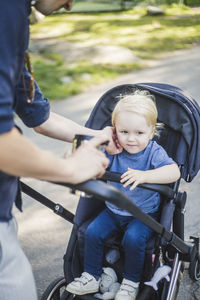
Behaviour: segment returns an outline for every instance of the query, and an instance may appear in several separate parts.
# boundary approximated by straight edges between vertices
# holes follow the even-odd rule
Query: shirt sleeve
[[[15,102],[15,111],[19,117],[20,117],[26,126],[31,127],[35,127],[40,125],[43,123],[48,119],[50,111],[50,104],[48,99],[43,97],[43,95],[40,90],[36,82],[35,83],[35,95],[34,100],[32,104],[27,102],[26,95],[26,94],[29,95],[29,84],[30,76],[31,76],[28,71],[24,68],[24,80],[26,92],[24,89],[24,86],[22,78],[16,89]]]
[[[168,155],[164,148],[157,144],[153,152],[152,158],[151,161],[151,167],[154,168],[158,168],[163,166],[172,164],[176,164],[176,162],[171,158]]]

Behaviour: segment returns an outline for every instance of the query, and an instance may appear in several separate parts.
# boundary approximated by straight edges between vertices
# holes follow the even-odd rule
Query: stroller
[[[94,295],[75,296],[65,290],[66,285],[83,272],[83,255],[84,233],[89,223],[104,209],[106,200],[128,211],[145,224],[154,230],[155,234],[149,241],[147,245],[142,279],[137,300],[169,300],[176,299],[182,275],[184,271],[184,263],[189,261],[189,275],[194,280],[200,280],[199,237],[190,237],[192,241],[185,243],[184,238],[184,209],[186,201],[186,192],[179,191],[181,179],[171,185],[151,184],[143,184],[139,187],[156,191],[162,195],[159,223],[144,213],[123,194],[116,189],[106,183],[107,180],[119,182],[121,174],[107,171],[101,180],[91,180],[75,186],[68,184],[58,183],[71,188],[72,192],[81,191],[81,196],[77,208],[75,216],[59,204],[54,203],[25,184],[21,182],[22,191],[40,202],[68,221],[74,224],[70,238],[64,258],[64,276],[58,278],[49,285],[42,296],[41,300],[67,300],[76,299],[95,300]],[[111,124],[111,113],[120,95],[129,94],[138,89],[147,90],[155,96],[158,113],[158,122],[165,124],[159,131],[159,136],[154,139],[163,146],[169,155],[177,162],[181,172],[181,178],[188,182],[192,181],[200,169],[200,157],[198,152],[200,148],[200,109],[196,101],[176,87],[170,85],[154,83],[142,83],[140,84],[126,84],[115,87],[105,93],[98,101],[91,114],[85,126],[94,129],[100,129]],[[105,242],[104,266],[110,266],[115,270],[120,281],[122,276],[123,260],[123,252],[120,246],[120,237]],[[107,256],[113,250],[120,254],[118,261],[108,262]],[[156,283],[157,290],[144,283],[150,281],[155,274],[160,276]],[[161,267],[167,265],[169,277],[161,274]],[[81,136],[76,138],[76,143],[80,143]]]

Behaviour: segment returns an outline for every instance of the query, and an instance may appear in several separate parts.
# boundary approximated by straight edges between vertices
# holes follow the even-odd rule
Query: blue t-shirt
[[[39,125],[48,119],[50,107],[48,99],[44,99],[36,83],[36,92],[33,104],[27,103],[23,85],[22,76],[23,72],[24,74],[26,88],[28,91],[30,75],[24,66],[24,53],[28,47],[29,33],[29,21],[28,17],[30,13],[31,0],[8,0],[4,1],[0,1],[0,134],[3,134],[9,131],[15,126],[14,115],[16,113],[28,127],[34,127]],[[13,203],[18,195],[18,178],[4,173],[5,172],[0,172],[0,221],[8,221],[12,216],[11,212]]]
[[[128,168],[140,170],[149,170],[161,167],[165,165],[174,164],[175,162],[171,159],[163,148],[154,141],[150,141],[147,146],[144,150],[140,152],[135,154],[131,154],[124,150],[120,154],[112,156],[108,154],[107,155],[110,161],[110,165],[109,167],[110,171],[122,173],[122,174],[126,172]],[[157,211],[159,207],[160,203],[160,197],[159,193],[145,189],[137,187],[134,190],[130,191],[130,185],[124,188],[122,183],[108,182],[112,185],[118,189],[128,197],[133,203],[140,207],[143,212],[148,213],[152,213]],[[113,212],[120,215],[130,216],[131,215],[128,211],[123,210],[108,202],[106,202],[107,207]]]

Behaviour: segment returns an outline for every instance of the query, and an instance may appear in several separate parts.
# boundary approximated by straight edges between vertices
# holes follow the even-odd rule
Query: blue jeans
[[[136,282],[140,282],[144,263],[146,243],[152,235],[152,230],[137,219],[132,216],[123,216],[115,214],[107,208],[106,208],[90,223],[85,233],[84,263],[84,271],[89,273],[97,279],[101,276],[102,270],[102,266],[104,246],[104,242],[111,237],[115,236],[116,233],[120,232],[124,232],[122,243],[125,255],[125,263],[123,277],[129,280]],[[157,214],[158,213],[150,214],[154,219]]]

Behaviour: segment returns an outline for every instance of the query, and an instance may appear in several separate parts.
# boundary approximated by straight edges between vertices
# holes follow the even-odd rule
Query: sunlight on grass
[[[74,12],[79,11],[84,11],[88,12],[88,10],[91,11],[109,11],[109,10],[111,11],[119,9],[119,4],[111,3],[112,4],[106,3],[96,3],[90,2],[88,6],[88,3],[84,3],[78,2],[80,3],[75,3],[74,7],[72,11]]]
[[[75,61],[71,63],[64,57],[64,53],[56,53],[56,48],[47,47],[47,49],[33,54],[33,60],[35,76],[39,84],[45,95],[51,99],[58,99],[65,98],[74,94],[80,93],[94,84],[98,84],[104,81],[109,80],[121,74],[142,68],[148,63],[147,59],[156,59],[168,52],[189,47],[200,40],[200,13],[185,6],[172,5],[171,7],[165,7],[165,16],[147,16],[145,7],[137,7],[131,10],[123,12],[84,14],[64,14],[54,15],[47,17],[37,24],[31,27],[31,31],[32,45],[41,39],[56,43],[65,43],[74,47],[77,43],[83,47],[106,46],[119,46],[127,48],[136,56],[143,59],[144,61],[125,63],[95,64],[88,58],[77,57]]]
[[[143,66],[137,63],[123,64],[119,64],[114,66],[110,64],[97,64],[91,65],[87,62],[80,62],[76,65],[72,67],[65,66],[61,63],[62,59],[51,57],[47,52],[43,57],[33,56],[34,69],[37,76],[37,81],[40,82],[40,86],[41,90],[45,91],[45,96],[51,99],[60,99],[83,92],[86,88],[92,84],[98,84],[110,79],[114,78],[121,74],[141,69]],[[66,84],[62,82],[62,78],[67,78],[71,80]],[[52,63],[46,63],[45,57],[52,58]]]
[[[173,4],[169,7],[166,7],[165,12],[167,15],[180,16],[184,14],[193,15],[195,15],[195,11],[192,10],[188,7],[184,5],[181,5]]]

